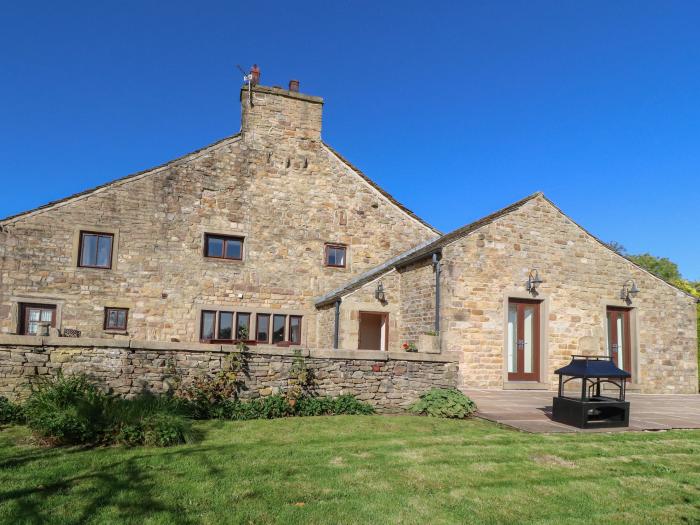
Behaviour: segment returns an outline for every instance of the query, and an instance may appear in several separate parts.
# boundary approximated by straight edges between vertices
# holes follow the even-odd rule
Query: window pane
[[[226,258],[239,259],[241,258],[241,253],[242,243],[240,240],[230,239],[226,241]]]
[[[215,312],[209,311],[202,311],[202,327],[201,340],[207,340],[214,339],[215,321]]]
[[[508,310],[508,373],[515,373],[517,370],[517,350],[516,352],[517,344],[517,305],[510,304]]]
[[[534,341],[533,337],[534,331],[534,309],[531,305],[524,308],[524,373],[532,373],[533,369],[533,353]]]
[[[30,322],[29,324],[27,333],[30,335],[36,335],[38,327],[38,324],[35,322]]]
[[[112,237],[108,236],[98,236],[97,261],[96,265],[102,267],[109,267],[111,258]]]
[[[52,310],[44,309],[46,310],[41,310],[41,321],[50,322],[52,321],[53,314]]]
[[[108,314],[107,323],[107,328],[110,329],[114,329],[118,327],[118,312],[115,310],[111,309],[106,313]]]
[[[224,243],[222,239],[213,237],[207,237],[207,255],[211,257],[223,257],[223,249]]]
[[[296,344],[301,344],[301,316],[290,316],[289,341]]]
[[[121,329],[126,327],[126,317],[127,313],[126,310],[120,310],[119,309],[117,319],[118,317],[118,325]]]
[[[256,340],[260,342],[269,342],[269,331],[270,315],[258,315],[257,318],[256,329],[257,333]]]
[[[345,247],[339,247],[331,246],[327,248],[327,264],[331,266],[345,266]]]
[[[219,330],[218,339],[232,339],[233,327],[233,312],[220,312],[219,323]]]
[[[29,312],[29,320],[32,321],[39,321],[40,319],[40,312],[42,312],[38,309],[30,309]]]
[[[246,313],[237,313],[237,329],[236,333],[237,335],[237,339],[241,339],[246,340],[250,338],[250,314]]]
[[[82,234],[82,243],[81,247],[82,251],[81,256],[81,266],[97,266],[97,236],[90,234]]]
[[[273,315],[273,327],[272,342],[275,343],[279,342],[284,341],[284,337],[286,316],[282,315]]]

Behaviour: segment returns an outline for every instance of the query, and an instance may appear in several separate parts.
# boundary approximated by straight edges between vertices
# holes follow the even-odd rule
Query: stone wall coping
[[[422,352],[407,352],[388,352],[389,359],[394,360],[414,361],[433,362],[459,362],[459,354],[455,352],[448,352],[439,354]]]
[[[214,344],[194,342],[178,342],[160,341],[138,340],[132,339],[130,341],[129,348],[137,350],[168,350],[197,351],[220,352],[222,348],[222,344]]]
[[[200,343],[194,342],[168,342],[127,339],[49,337],[0,334],[0,347],[6,346],[55,347],[83,347],[128,348],[135,350],[152,350],[202,352],[238,352],[237,345]],[[293,356],[296,349],[304,357],[323,359],[338,359],[384,361],[394,360],[403,361],[446,362],[459,362],[458,354],[453,352],[434,354],[422,352],[390,352],[365,350],[331,349],[326,348],[316,349],[310,349],[299,347],[280,347],[273,345],[254,345],[247,348],[249,354],[266,355]]]
[[[121,348],[129,348],[130,344],[130,340],[126,339],[89,338],[57,337],[43,337],[41,345],[45,346],[68,347],[98,347]],[[1,341],[0,339],[0,344],[5,344]]]
[[[0,346],[42,346],[42,338],[37,336],[15,335],[2,334],[0,337]]]
[[[297,349],[302,357],[309,357],[309,350],[298,346],[292,347],[281,347],[274,345],[255,345],[253,346],[248,346],[246,352],[251,354],[264,355],[293,356]],[[222,350],[229,353],[238,352],[238,349],[236,345],[226,345],[222,345]]]
[[[330,349],[311,349],[309,352],[309,357],[314,358],[330,358],[361,360],[388,361],[388,356],[387,352],[380,351],[364,350],[331,349]]]

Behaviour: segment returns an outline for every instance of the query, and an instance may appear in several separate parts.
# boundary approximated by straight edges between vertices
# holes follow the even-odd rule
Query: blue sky
[[[261,64],[263,84],[284,86],[291,77],[301,80],[301,91],[326,98],[323,138],[402,202],[441,230],[452,230],[539,189],[597,237],[623,243],[631,253],[648,252],[675,260],[687,278],[700,280],[697,208],[700,201],[700,5],[696,2],[403,2],[87,2],[5,2],[0,19],[0,141],[2,194],[0,216],[6,216],[164,162],[239,131],[238,90],[242,79],[235,65]]]

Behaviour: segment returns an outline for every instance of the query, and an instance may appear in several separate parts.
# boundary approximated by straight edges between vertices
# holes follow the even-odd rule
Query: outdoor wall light
[[[526,288],[529,293],[536,294],[538,286],[544,282],[540,277],[537,269],[532,269],[529,273]]]
[[[383,284],[380,280],[375,291],[375,298],[381,302],[384,303],[386,300],[386,295],[384,289]]]
[[[632,279],[628,279],[623,285],[620,294],[620,298],[624,300],[629,303],[632,301],[640,291],[636,284],[636,282]]]

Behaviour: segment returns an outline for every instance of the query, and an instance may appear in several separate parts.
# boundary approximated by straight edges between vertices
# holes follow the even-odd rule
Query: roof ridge
[[[65,197],[60,199],[55,200],[31,209],[8,216],[4,218],[0,218],[0,224],[20,218],[30,214],[47,210],[72,200],[88,196],[98,191],[109,187],[116,184],[137,180],[138,177],[146,176],[154,172],[198,154],[204,151],[222,144],[233,139],[240,137],[241,133],[239,132],[235,134],[216,141],[206,146],[202,147],[156,166],[139,171]]]

